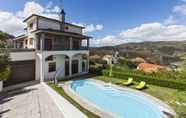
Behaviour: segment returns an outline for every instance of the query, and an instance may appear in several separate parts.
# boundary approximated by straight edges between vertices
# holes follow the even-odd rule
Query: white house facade
[[[91,37],[83,35],[82,31],[84,27],[78,26],[65,22],[65,14],[62,9],[61,16],[61,20],[57,20],[33,14],[23,21],[27,24],[26,32],[28,33],[17,37],[16,36],[14,44],[15,48],[11,51],[10,55],[12,66],[12,72],[11,77],[5,84],[10,85],[15,83],[19,83],[32,80],[36,80],[43,81],[50,80],[56,78],[60,79],[67,78],[83,74],[88,73],[89,67],[89,40]]]

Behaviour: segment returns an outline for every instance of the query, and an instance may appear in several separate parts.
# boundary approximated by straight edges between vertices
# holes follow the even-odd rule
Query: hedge
[[[128,79],[129,77],[133,77],[134,80],[138,82],[143,81],[147,82],[147,84],[158,85],[158,86],[172,88],[182,90],[186,90],[186,82],[184,81],[177,80],[167,79],[163,79],[155,77],[151,77],[144,75],[137,74],[133,73],[114,71],[112,72],[112,76],[117,78],[124,79]],[[102,72],[104,76],[109,76],[109,70],[103,70]]]

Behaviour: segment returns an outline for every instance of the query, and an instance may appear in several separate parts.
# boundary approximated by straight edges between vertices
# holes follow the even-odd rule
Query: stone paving
[[[38,84],[39,85],[34,85],[29,87],[23,88],[25,89],[20,89],[5,93],[4,94],[0,96],[0,118],[64,118],[63,115],[55,104],[52,99],[45,90],[42,85]]]

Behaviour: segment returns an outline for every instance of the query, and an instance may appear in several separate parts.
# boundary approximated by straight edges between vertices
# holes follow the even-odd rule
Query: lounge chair
[[[133,78],[128,78],[128,81],[127,82],[123,82],[122,85],[128,86],[133,84]]]
[[[135,88],[139,90],[141,90],[147,87],[146,82],[142,81],[135,87]]]

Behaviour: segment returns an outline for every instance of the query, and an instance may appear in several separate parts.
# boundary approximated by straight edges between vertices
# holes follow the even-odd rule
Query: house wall
[[[60,30],[60,26],[59,22],[57,22],[50,20],[42,18],[39,18],[38,21],[38,29],[47,29]]]
[[[65,30],[66,32],[70,32],[82,34],[82,29],[80,27],[72,26],[74,25],[65,24],[65,28],[66,26]],[[68,28],[67,29],[67,27],[68,27]]]
[[[32,52],[12,52],[10,53],[10,57],[11,61],[22,61],[31,60],[35,60],[35,52],[34,51]]]
[[[58,22],[50,20],[43,18],[39,18],[38,21],[38,29],[47,29],[60,30],[60,22]],[[66,32],[70,32],[82,34],[82,28],[74,26],[69,24],[65,24],[65,30]]]
[[[31,19],[27,24],[27,29],[28,33],[29,33],[37,29],[37,20],[35,19]],[[33,24],[32,30],[30,27],[29,27],[32,22]]]
[[[61,69],[59,70],[63,70],[59,73],[61,74],[57,77],[64,77],[65,73],[65,56],[63,55],[58,55],[54,56],[54,57],[53,61],[45,61],[44,68],[45,69],[44,72],[45,79],[50,79],[54,78],[56,72],[49,72],[48,68],[49,64],[49,63],[54,62],[56,62],[56,70]]]
[[[54,78],[57,70],[60,74],[58,74],[58,77],[65,77],[65,55],[55,55],[52,61],[45,61],[44,66],[44,74],[45,80],[49,80]],[[83,61],[87,63],[85,64],[89,64],[87,62],[87,60],[83,60],[81,55],[76,55],[78,56],[73,56],[71,61],[74,60],[78,60],[79,64],[79,69],[78,67],[79,72],[78,74],[84,73],[82,71],[82,63]],[[52,62],[56,62],[56,71],[54,72],[49,72],[49,63],[50,63]],[[88,71],[86,67],[87,73]],[[60,71],[60,72],[58,71],[59,69]]]

